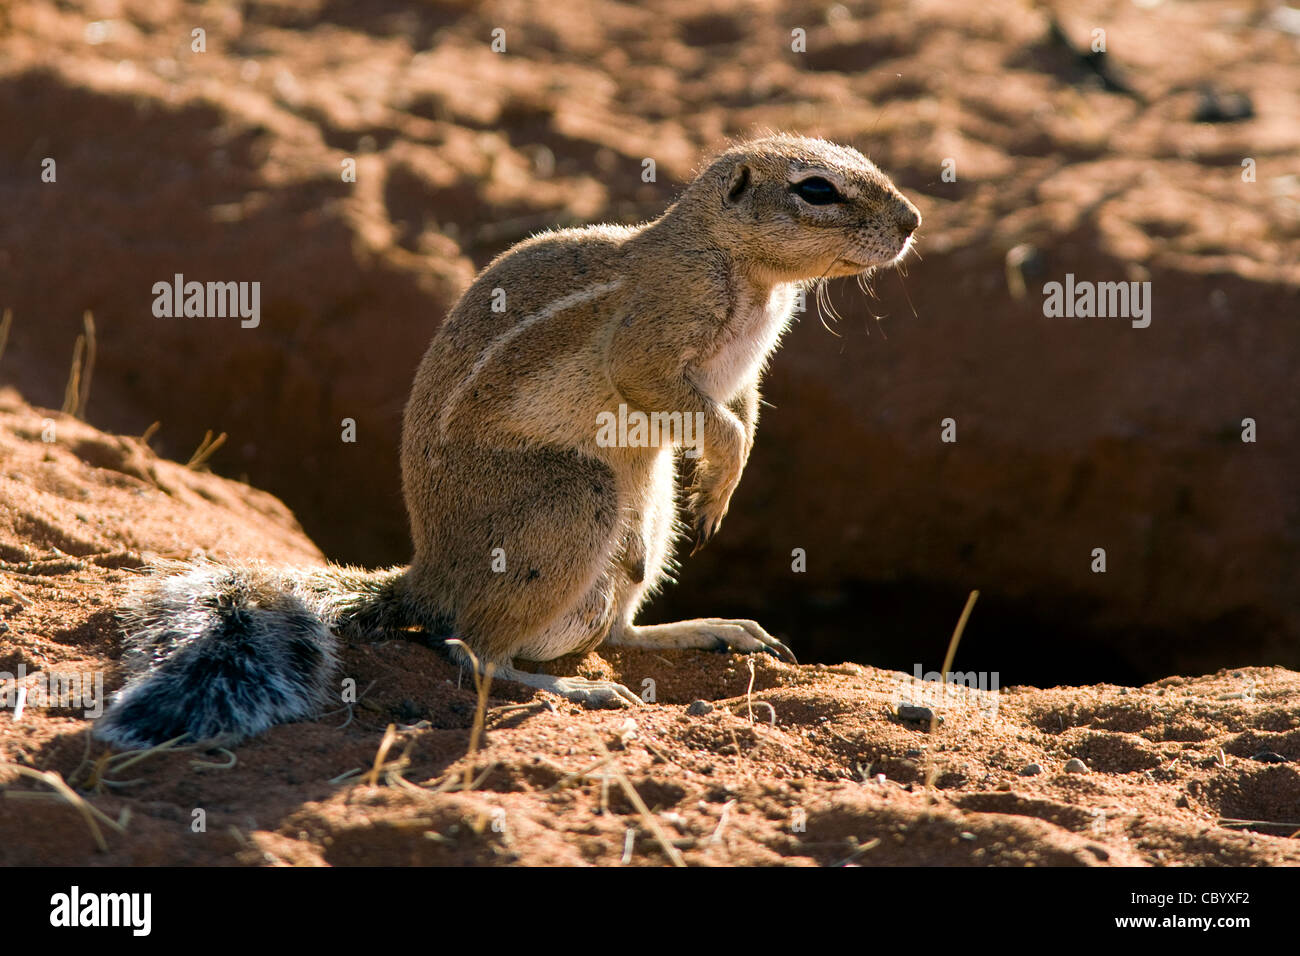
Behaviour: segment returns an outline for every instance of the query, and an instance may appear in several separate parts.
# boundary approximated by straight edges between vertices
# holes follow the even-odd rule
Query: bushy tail
[[[337,662],[338,632],[348,636],[409,625],[403,568],[374,572],[335,566],[318,569],[277,569],[254,563],[227,566],[205,563],[164,565],[131,592],[120,615],[125,635],[123,660],[129,678],[92,731],[96,737],[124,749],[146,748],[179,736],[229,746],[278,724],[312,717],[340,700],[332,681]]]

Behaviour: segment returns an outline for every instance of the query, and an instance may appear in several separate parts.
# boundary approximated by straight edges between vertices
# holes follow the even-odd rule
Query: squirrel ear
[[[726,187],[725,200],[727,204],[733,204],[739,201],[749,185],[751,174],[750,167],[743,163],[738,163],[733,170]]]

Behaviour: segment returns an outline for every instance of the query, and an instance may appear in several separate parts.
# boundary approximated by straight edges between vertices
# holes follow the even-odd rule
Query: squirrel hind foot
[[[508,661],[492,663],[492,679],[516,683],[553,694],[591,709],[610,708],[635,708],[646,702],[624,685],[612,680],[589,679],[576,676],[558,676],[521,670]],[[463,666],[471,669],[474,665],[461,647],[452,647],[452,658]],[[483,673],[487,662],[479,661],[479,672]]]

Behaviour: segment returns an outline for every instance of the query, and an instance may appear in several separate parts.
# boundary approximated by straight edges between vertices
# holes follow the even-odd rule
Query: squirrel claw
[[[784,660],[791,664],[798,665],[798,660],[792,651],[785,645],[774,638],[770,638],[770,642],[764,648],[765,652]]]
[[[707,618],[694,622],[718,643],[718,650],[742,653],[767,653],[793,664],[798,664],[796,657],[786,645],[771,635],[754,621],[737,619]]]
[[[690,553],[692,557],[703,549],[712,538],[720,526],[720,520],[712,520],[702,517],[695,521],[694,532],[695,543]]]

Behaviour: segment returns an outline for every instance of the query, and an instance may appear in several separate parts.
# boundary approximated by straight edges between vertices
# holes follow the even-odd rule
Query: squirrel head
[[[705,192],[705,204],[717,214],[710,217],[717,240],[735,253],[737,259],[757,266],[773,280],[786,282],[857,274],[898,261],[907,252],[922,218],[918,210],[873,163],[855,149],[819,139],[779,135],[740,143],[718,156],[692,186]]]

